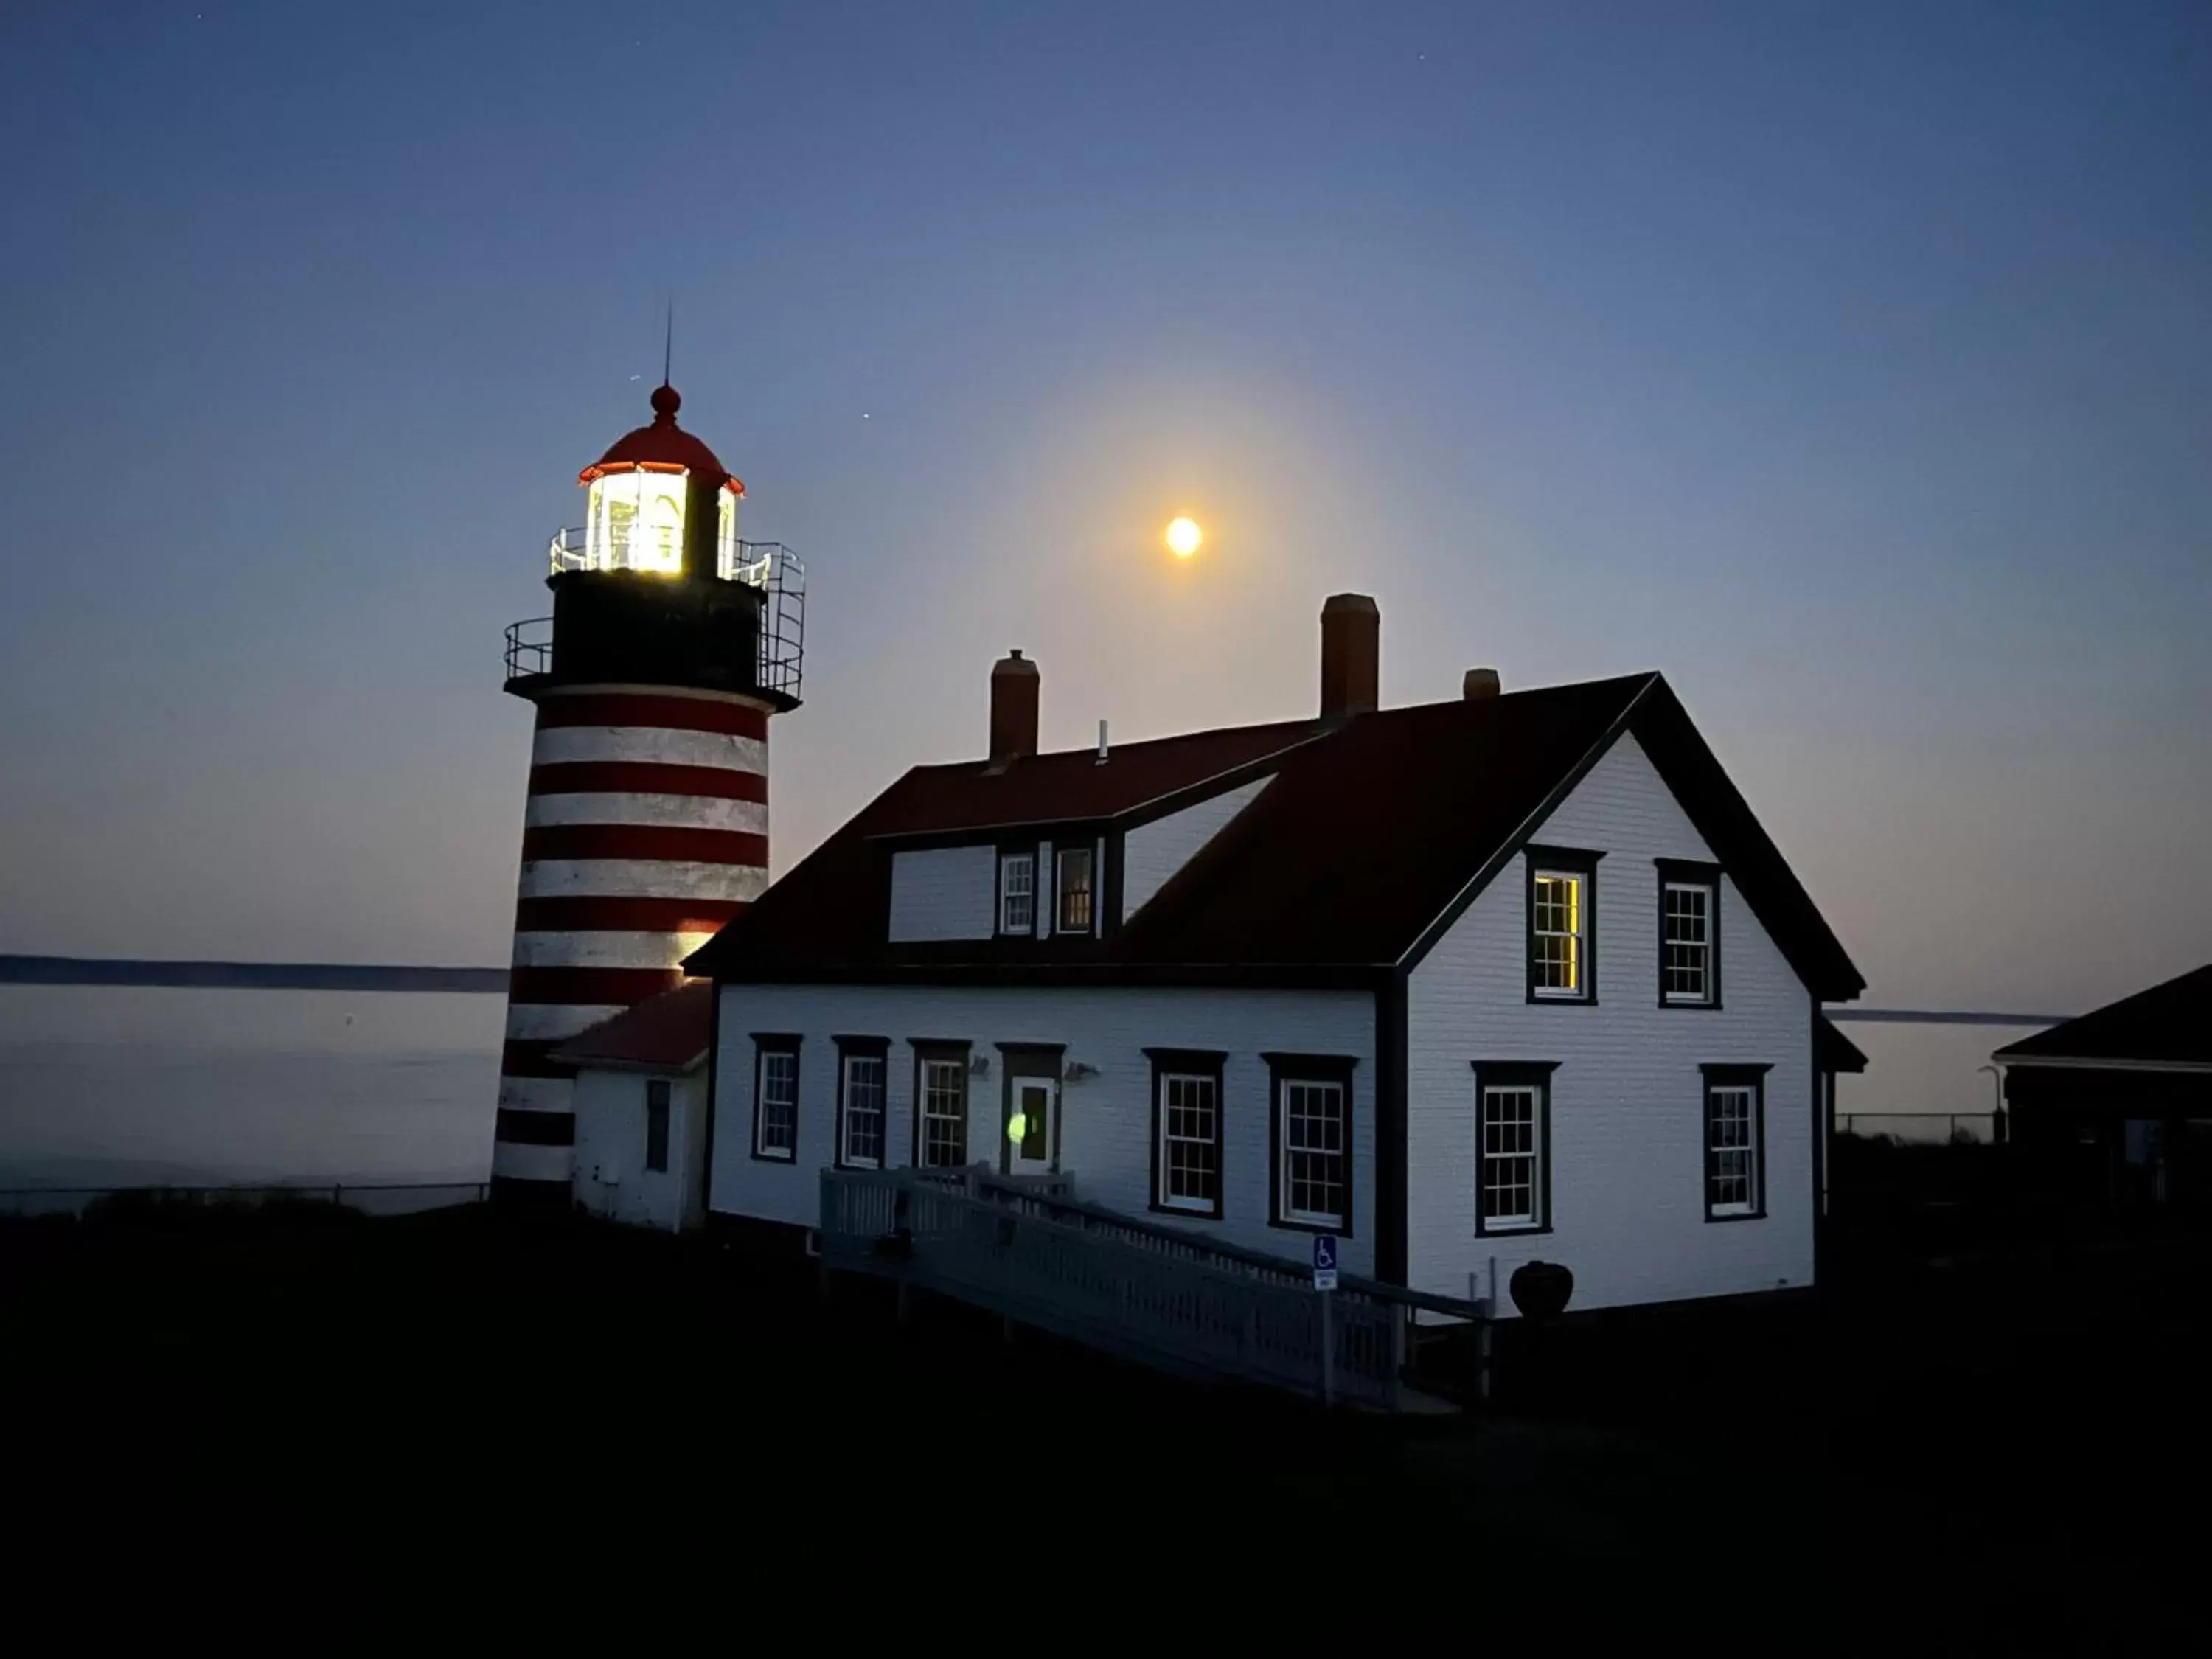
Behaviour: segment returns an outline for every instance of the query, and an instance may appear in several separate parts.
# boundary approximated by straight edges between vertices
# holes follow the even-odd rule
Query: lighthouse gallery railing
[[[761,590],[761,605],[756,683],[760,690],[798,699],[802,685],[805,593],[805,563],[782,543],[736,542],[735,578]],[[504,661],[507,681],[550,673],[553,668],[553,617],[543,617],[516,621],[506,629]],[[582,529],[558,532],[550,544],[554,574],[585,569]]]

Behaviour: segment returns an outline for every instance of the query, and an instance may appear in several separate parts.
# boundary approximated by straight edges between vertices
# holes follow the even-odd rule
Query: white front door
[[[1055,1165],[1058,1148],[1059,1081],[1053,1077],[1016,1074],[1011,1079],[1010,1116],[1006,1126],[1008,1170],[1017,1175],[1049,1173]]]

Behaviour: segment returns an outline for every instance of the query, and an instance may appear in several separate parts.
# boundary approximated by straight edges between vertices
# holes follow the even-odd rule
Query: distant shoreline
[[[143,960],[0,954],[0,983],[83,986],[502,994],[507,989],[508,970],[501,968],[434,967],[393,965]]]
[[[146,960],[0,954],[0,983],[87,986],[504,994],[508,987],[508,969],[496,968]],[[1831,1020],[1884,1024],[2047,1026],[2061,1023],[2069,1016],[1979,1012],[1832,1007],[1824,1011]]]

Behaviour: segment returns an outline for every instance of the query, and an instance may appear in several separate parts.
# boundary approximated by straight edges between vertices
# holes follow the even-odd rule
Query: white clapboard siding
[[[985,844],[902,852],[893,855],[889,937],[894,942],[986,939],[994,933],[996,871],[996,848]]]
[[[1813,1274],[1811,996],[1729,882],[1722,884],[1722,1009],[1661,1008],[1657,994],[1657,858],[1708,860],[1712,856],[1635,739],[1624,735],[1533,836],[1539,844],[1602,851],[1595,878],[1595,1006],[1528,1004],[1526,995],[1525,873],[1518,858],[1498,876],[1411,974],[1408,987],[1408,1271],[1414,1287],[1454,1297],[1485,1291],[1493,1261],[1503,1310],[1510,1271],[1531,1258],[1562,1262],[1575,1273],[1574,1309],[1687,1298],[1810,1285]],[[1476,1121],[1473,1061],[1556,1061],[1551,1098],[1551,1231],[1529,1237],[1476,1235]],[[1711,1223],[1704,1218],[1703,1064],[1770,1063],[1765,1097],[1765,1217]]]
[[[1311,1235],[1269,1224],[1270,1079],[1263,1053],[1279,1051],[1344,1055],[1354,1060],[1352,1134],[1353,1218],[1342,1249],[1346,1270],[1365,1273],[1373,1265],[1374,999],[1364,991],[790,987],[748,985],[724,988],[710,1204],[714,1211],[807,1226],[818,1221],[819,1170],[832,1159],[837,1034],[889,1038],[887,1143],[894,1166],[912,1160],[916,1065],[911,1039],[967,1039],[991,1071],[970,1084],[970,1158],[997,1164],[1006,1067],[998,1043],[1066,1044],[1066,1060],[1097,1071],[1062,1085],[1061,1164],[1085,1200],[1145,1216],[1152,1197],[1152,1115],[1150,1047],[1224,1050],[1224,1214],[1219,1221],[1165,1214],[1152,1218],[1297,1261],[1308,1260]],[[789,1163],[753,1158],[754,1031],[801,1034],[798,1157]]]
[[[1121,920],[1132,917],[1194,856],[1263,790],[1272,779],[1263,777],[1129,830],[1122,842]]]

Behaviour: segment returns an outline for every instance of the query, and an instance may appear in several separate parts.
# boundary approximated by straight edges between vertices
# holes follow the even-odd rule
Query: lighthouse
[[[737,514],[746,489],[702,441],[678,426],[679,393],[665,382],[651,393],[652,422],[626,434],[582,472],[585,524],[555,535],[549,552],[552,613],[507,629],[505,689],[536,708],[492,1170],[495,1193],[567,1201],[574,1139],[573,1071],[550,1057],[562,1042],[684,981],[680,963],[762,891],[769,875],[769,720],[799,702],[804,617],[804,565],[782,544],[741,539]]]

